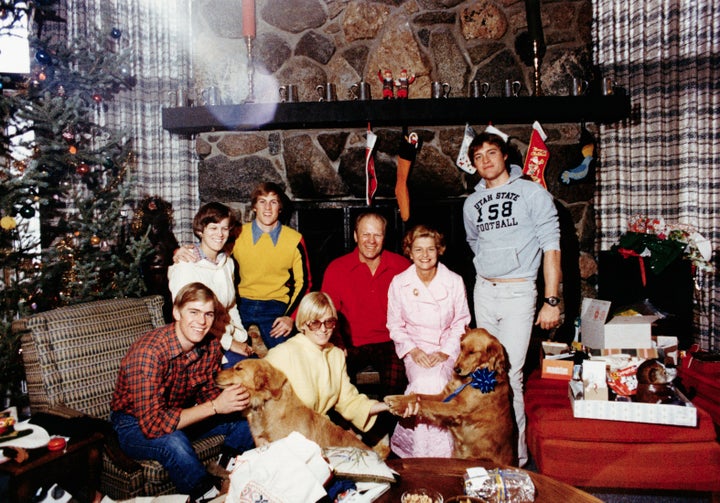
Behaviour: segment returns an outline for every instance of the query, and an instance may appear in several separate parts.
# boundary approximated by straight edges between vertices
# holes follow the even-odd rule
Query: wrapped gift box
[[[569,394],[574,417],[619,421],[697,427],[697,409],[683,396],[679,393],[681,399],[685,400],[685,405],[656,404],[612,401],[586,400],[576,397],[570,388]]]
[[[616,316],[606,322],[610,311],[611,302],[602,300],[585,298],[582,303],[581,320],[581,343],[590,348],[599,350],[609,348],[652,348],[651,334],[652,324],[658,318],[654,316]]]

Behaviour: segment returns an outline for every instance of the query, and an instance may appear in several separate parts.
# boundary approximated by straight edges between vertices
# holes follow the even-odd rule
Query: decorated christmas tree
[[[19,343],[9,330],[13,319],[59,306],[100,299],[142,295],[146,289],[140,271],[143,258],[151,251],[147,235],[138,236],[129,230],[135,203],[133,176],[134,160],[131,137],[125,132],[101,125],[114,96],[135,85],[129,69],[129,53],[121,48],[121,31],[114,29],[96,40],[58,41],[31,40],[32,69],[29,76],[9,89],[10,80],[4,76],[0,105],[4,133],[0,146],[0,390],[5,398],[18,395],[22,371],[18,355]]]

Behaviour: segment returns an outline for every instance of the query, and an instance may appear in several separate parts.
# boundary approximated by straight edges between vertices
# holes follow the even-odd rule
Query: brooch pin
[[[419,294],[419,293],[418,289],[414,288],[416,289],[413,289],[413,294],[414,296],[418,296]]]

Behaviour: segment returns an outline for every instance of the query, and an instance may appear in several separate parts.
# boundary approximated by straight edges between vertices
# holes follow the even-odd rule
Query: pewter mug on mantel
[[[291,84],[279,86],[280,102],[298,102],[298,89],[297,85]]]
[[[323,85],[316,85],[316,91],[319,97],[318,101],[322,102],[325,101],[336,101],[337,99],[335,84],[328,82]]]
[[[349,89],[348,97],[352,100],[360,100],[362,101],[371,100],[371,91],[370,84],[364,81],[360,81],[359,83],[352,84]]]

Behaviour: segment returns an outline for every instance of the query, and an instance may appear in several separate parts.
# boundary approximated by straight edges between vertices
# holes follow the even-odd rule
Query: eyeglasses
[[[311,330],[315,331],[319,330],[322,325],[326,329],[331,330],[335,328],[338,320],[334,318],[330,318],[330,319],[322,321],[318,320],[314,320],[306,322],[306,326]]]

